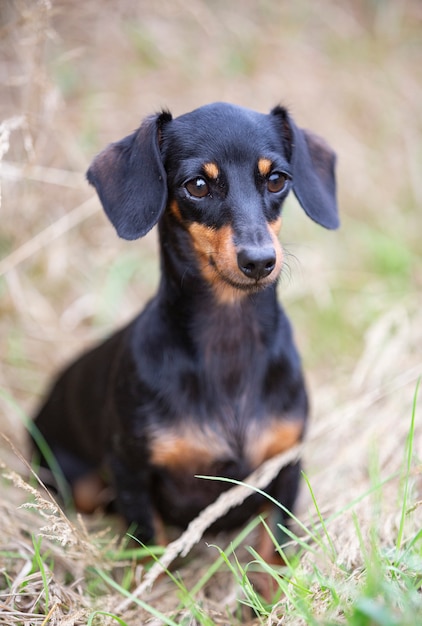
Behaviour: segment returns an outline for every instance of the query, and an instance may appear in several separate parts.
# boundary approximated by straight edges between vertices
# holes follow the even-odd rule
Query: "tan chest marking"
[[[257,467],[265,461],[282,452],[285,452],[299,442],[303,433],[304,424],[302,420],[284,420],[274,420],[269,424],[265,424],[260,430],[257,424],[248,437],[248,441],[246,450],[246,454],[252,463],[253,467]]]
[[[206,471],[218,461],[236,460],[237,454],[225,437],[223,433],[210,428],[201,428],[192,423],[175,431],[168,430],[158,431],[154,434],[150,450],[152,465],[168,468],[173,471],[187,470],[192,475]],[[303,422],[299,420],[278,420],[274,419],[263,424],[252,422],[246,440],[243,451],[243,455],[248,462],[252,470],[268,459],[291,448],[300,440],[303,432]]]
[[[199,473],[209,467],[218,459],[231,459],[233,454],[227,441],[209,428],[202,429],[193,424],[178,430],[157,431],[154,435],[150,451],[152,464],[161,467],[165,467],[175,471],[184,469],[188,469],[191,474]]]

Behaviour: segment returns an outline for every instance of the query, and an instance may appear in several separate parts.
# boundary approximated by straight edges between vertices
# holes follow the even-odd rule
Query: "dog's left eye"
[[[280,192],[285,186],[287,179],[285,175],[279,172],[272,172],[267,179],[267,187],[270,192],[275,193]]]
[[[186,189],[190,195],[196,198],[202,198],[208,195],[210,190],[208,184],[203,177],[199,177],[187,182],[185,186]]]

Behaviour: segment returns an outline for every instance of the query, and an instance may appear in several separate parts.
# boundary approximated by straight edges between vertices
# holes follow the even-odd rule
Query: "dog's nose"
[[[249,278],[256,280],[259,280],[269,275],[274,270],[276,262],[276,256],[274,248],[270,247],[249,247],[238,250],[237,258],[238,266],[242,273]]]

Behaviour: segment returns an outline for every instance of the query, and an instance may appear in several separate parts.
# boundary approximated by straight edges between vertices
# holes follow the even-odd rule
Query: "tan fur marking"
[[[276,265],[271,275],[270,273],[269,279],[274,280],[273,276],[277,277],[281,271],[284,256],[282,247],[278,237],[281,228],[282,222],[282,218],[280,215],[276,220],[268,224],[270,234],[276,254]]]
[[[272,163],[270,159],[261,157],[258,161],[258,170],[261,175],[261,176],[265,177],[266,176],[270,173],[272,167]]]
[[[241,284],[247,284],[247,281],[240,271],[237,264],[237,255],[233,240],[233,234],[230,226],[225,226],[217,230],[194,222],[189,228],[195,250],[197,254],[202,275],[213,288],[220,303],[231,304],[240,300],[246,293],[233,287],[224,281],[224,277],[230,281]]]
[[[101,477],[96,473],[91,473],[78,479],[73,486],[72,490],[72,494],[76,509],[80,512],[90,514],[100,507],[105,505],[111,498],[110,493]]]
[[[247,288],[245,291],[230,284],[234,283],[248,288],[254,286],[251,282],[239,269],[237,261],[237,252],[233,240],[233,234],[230,226],[226,226],[216,229],[194,222],[189,227],[193,245],[198,257],[201,272],[203,276],[213,288],[218,301],[222,304],[234,305],[248,293]],[[281,216],[278,219],[268,225],[268,227],[276,254],[276,264],[274,270],[268,277],[261,280],[259,285],[263,287],[272,283],[280,273],[283,260],[282,248],[277,236],[281,226]]]
[[[170,210],[179,222],[182,222],[182,218],[179,207],[176,201],[174,199],[170,204]]]
[[[191,422],[186,427],[176,431],[158,431],[154,435],[151,447],[151,460],[152,464],[177,470],[187,469],[191,475],[204,471],[218,459],[232,457],[232,452],[225,438],[213,430],[207,429],[202,429]]]
[[[164,547],[168,545],[169,541],[167,534],[165,525],[160,515],[156,512],[154,512],[153,515],[154,539],[155,544],[159,546],[163,546]]]
[[[256,548],[257,551],[266,563],[281,566],[286,565],[280,554],[276,549],[276,546],[273,541],[265,526],[261,524],[258,531],[258,540]],[[266,503],[261,509],[261,513],[265,516],[272,512],[272,506],[270,503]],[[267,523],[271,522],[267,519]],[[274,579],[271,580],[275,583]]]
[[[269,228],[272,234],[278,237],[282,224],[282,217],[280,216],[274,221],[269,223]]]
[[[208,162],[203,165],[203,168],[206,175],[210,178],[215,180],[218,178],[219,174],[219,169],[217,165],[213,162]]]
[[[196,445],[193,439],[191,440],[180,437],[170,437],[167,439],[159,439],[156,444],[152,449],[152,453],[151,460],[154,465],[170,468],[174,470],[181,469],[187,467],[191,469],[192,474],[197,473],[199,469],[211,464],[213,457],[205,447],[200,445]]]
[[[276,455],[289,449],[299,441],[303,432],[303,422],[300,420],[288,420],[278,421],[274,420],[265,426],[261,432],[257,432],[257,426],[253,431],[248,439],[248,457],[252,460],[253,466],[257,467],[266,460]]]
[[[224,460],[236,460],[237,455],[231,446],[224,428],[219,429],[197,426],[193,420],[189,421],[173,430],[158,430],[153,433],[150,445],[151,463],[156,466],[166,468],[173,472],[191,475],[212,473],[215,467],[215,463]],[[243,454],[252,469],[257,467],[266,460],[291,448],[301,439],[304,425],[303,421],[291,419],[280,420],[275,418],[263,422],[252,421],[248,429],[247,440],[243,449]]]

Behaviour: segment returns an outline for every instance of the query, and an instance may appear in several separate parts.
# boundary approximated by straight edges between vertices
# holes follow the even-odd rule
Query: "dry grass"
[[[339,158],[339,194],[343,225],[339,233],[327,233],[308,222],[292,200],[287,209],[282,240],[289,254],[280,290],[293,321],[309,377],[314,416],[305,449],[306,469],[322,513],[328,519],[371,488],[376,476],[388,480],[376,498],[369,495],[328,525],[338,561],[359,577],[362,571],[362,547],[354,530],[357,522],[369,538],[375,515],[384,546],[393,544],[400,524],[398,503],[399,485],[416,381],[422,373],[421,256],[422,81],[421,6],[417,0],[386,1],[382,3],[338,1],[281,3],[251,0],[223,2],[169,0],[73,3],[69,0],[4,0],[0,7],[0,157],[1,163],[0,300],[0,429],[24,455],[26,448],[22,415],[29,415],[52,371],[80,349],[131,317],[153,292],[158,276],[155,235],[131,244],[118,241],[82,175],[97,150],[134,129],[144,115],[167,105],[176,115],[211,100],[228,100],[265,111],[280,100],[289,106],[297,122],[320,133],[336,148]],[[129,586],[134,589],[141,581],[142,567],[130,559],[116,557],[120,548],[113,531],[115,520],[67,518],[46,495],[36,496],[18,477],[29,473],[11,445],[0,440],[4,479],[0,484],[0,623],[5,624],[86,624],[93,609],[114,613],[123,597],[98,575],[99,570],[121,583],[130,574]],[[228,623],[226,607],[234,612],[239,589],[228,571],[220,571],[198,594],[197,600],[216,625]],[[410,528],[421,526],[421,409],[419,400],[412,471]],[[171,613],[179,603],[173,582],[162,578],[144,599],[163,613]],[[181,571],[186,588],[191,589],[217,554],[201,545]],[[316,516],[311,497],[304,488],[298,514],[303,521]],[[132,605],[119,615],[129,624],[145,623],[147,613]],[[312,569],[310,553],[300,567]],[[96,623],[117,622],[101,615]],[[181,608],[176,623],[187,620]],[[235,619],[246,623],[246,611]],[[33,537],[43,536],[40,548]],[[229,539],[214,539],[220,546]],[[31,508],[19,506],[31,500]]]

